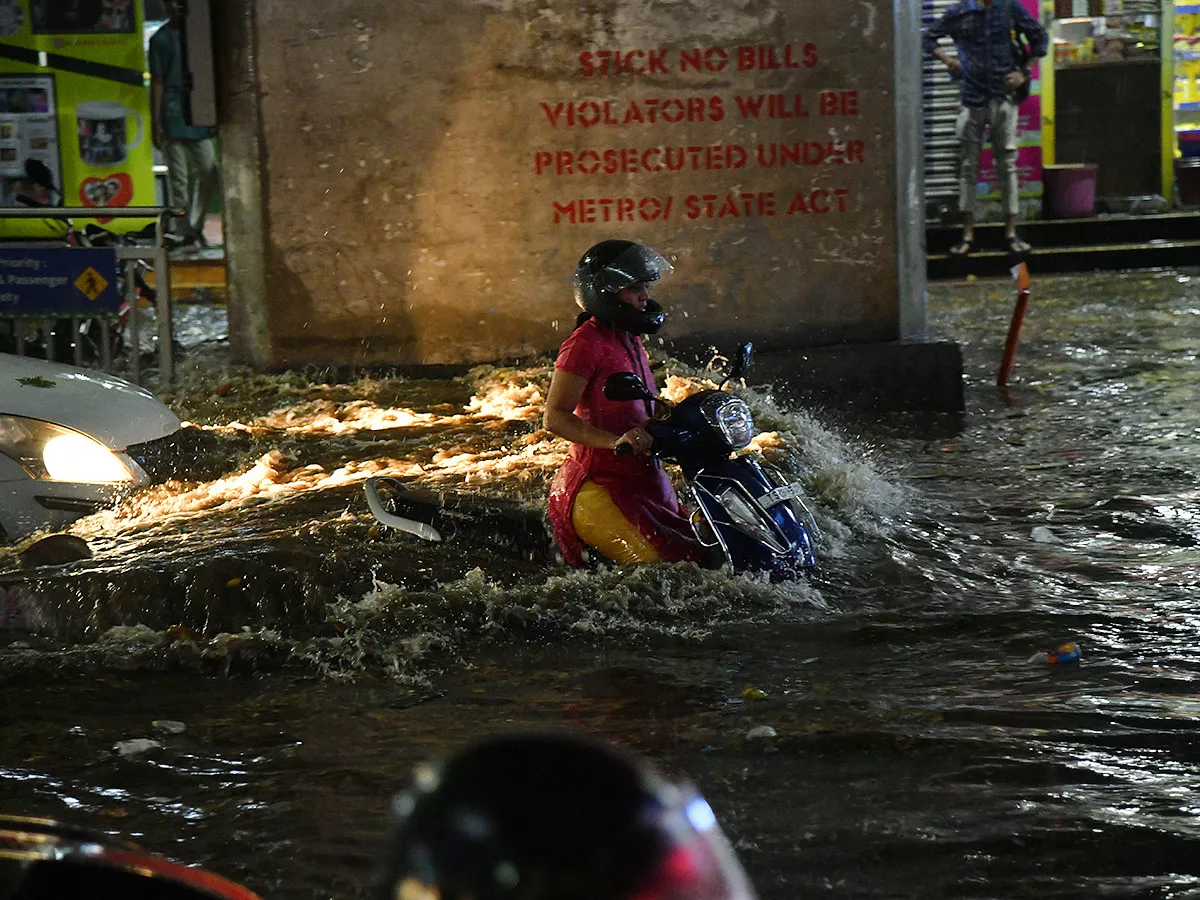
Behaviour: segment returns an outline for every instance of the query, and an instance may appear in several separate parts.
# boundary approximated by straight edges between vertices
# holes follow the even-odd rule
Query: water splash
[[[341,596],[326,604],[319,635],[288,634],[278,629],[247,627],[206,637],[179,626],[156,630],[142,623],[109,627],[87,643],[58,647],[20,643],[9,646],[5,655],[21,667],[39,665],[57,669],[188,670],[220,673],[298,665],[326,678],[358,677],[367,672],[422,686],[444,668],[467,665],[472,652],[481,645],[533,639],[588,641],[616,637],[630,643],[662,636],[702,642],[730,627],[746,627],[827,614],[831,607],[817,587],[805,580],[772,585],[766,578],[728,575],[684,563],[558,571],[544,578],[505,585],[479,568],[434,587],[413,587],[376,578],[360,597]]]
[[[214,669],[295,663],[334,678],[369,670],[419,682],[440,667],[462,664],[476,643],[528,633],[556,639],[663,634],[698,641],[724,625],[755,623],[829,608],[819,590],[805,580],[781,585],[681,565],[572,571],[553,566],[514,566],[512,559],[486,547],[438,547],[379,532],[364,504],[360,484],[371,475],[390,475],[411,486],[454,495],[515,501],[541,521],[547,483],[565,456],[568,445],[540,428],[551,368],[542,363],[523,367],[479,366],[458,379],[427,380],[365,376],[341,383],[316,373],[256,374],[227,368],[206,379],[186,376],[174,400],[202,437],[176,478],[140,491],[117,507],[77,521],[72,530],[97,549],[96,559],[46,576],[40,589],[64,663]],[[762,429],[751,450],[800,479],[810,494],[832,560],[854,541],[885,530],[901,503],[900,492],[860,450],[804,412],[780,408],[769,391],[741,390]],[[706,374],[669,359],[664,394],[674,399],[714,385]]]

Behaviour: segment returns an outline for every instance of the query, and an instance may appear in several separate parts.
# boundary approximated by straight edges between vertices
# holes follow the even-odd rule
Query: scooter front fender
[[[767,571],[778,577],[794,577],[799,571],[812,568],[816,562],[813,546],[813,535],[800,510],[795,507],[799,489],[785,490],[764,472],[756,462],[744,456],[700,469],[689,479],[689,488],[704,521],[693,521],[697,536],[702,542],[719,544],[734,571]]]

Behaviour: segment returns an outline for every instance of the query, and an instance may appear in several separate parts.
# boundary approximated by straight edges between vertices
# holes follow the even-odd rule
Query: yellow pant
[[[609,559],[619,564],[646,563],[658,561],[661,557],[657,551],[641,533],[621,512],[614,502],[608,489],[589,480],[585,480],[579,490],[572,509],[572,523],[577,535],[583,543],[595,549]]]

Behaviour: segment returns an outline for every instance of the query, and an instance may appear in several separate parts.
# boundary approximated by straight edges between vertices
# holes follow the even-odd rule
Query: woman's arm
[[[594,426],[577,416],[575,411],[587,386],[587,379],[561,369],[554,369],[547,398],[543,424],[548,431],[571,442],[598,449],[614,449],[618,443],[628,443],[637,453],[649,453],[652,440],[644,428],[637,427],[620,436]]]

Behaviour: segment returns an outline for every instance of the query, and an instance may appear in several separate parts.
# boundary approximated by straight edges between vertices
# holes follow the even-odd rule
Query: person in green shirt
[[[151,113],[154,143],[162,151],[168,171],[168,201],[171,206],[188,208],[187,215],[178,219],[172,227],[184,246],[206,246],[203,229],[206,212],[220,186],[215,134],[211,127],[190,125],[184,113],[185,96],[180,31],[187,14],[187,0],[167,0],[168,21],[155,32],[149,43],[149,65],[151,77]]]

